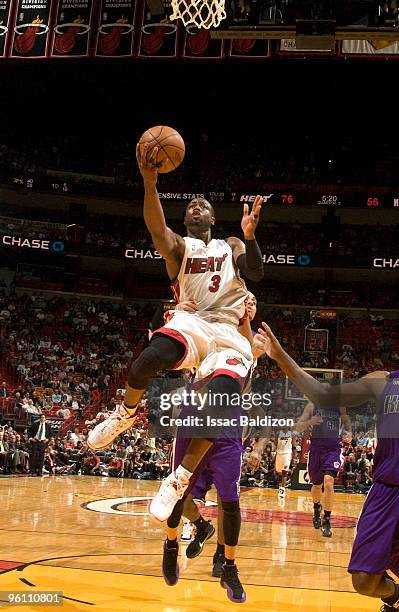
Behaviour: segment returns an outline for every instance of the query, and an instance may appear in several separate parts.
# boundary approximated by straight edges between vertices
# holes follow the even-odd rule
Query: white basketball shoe
[[[188,486],[191,473],[180,465],[176,470],[169,475],[162,483],[158,492],[149,505],[148,511],[150,515],[158,521],[162,522],[167,520],[171,514],[177,502],[183,497],[184,493]]]
[[[97,425],[89,434],[87,441],[89,447],[94,450],[100,450],[105,448],[110,445],[117,436],[133,426],[136,419],[136,414],[132,415],[124,408],[123,404],[119,404],[108,418]]]
[[[283,498],[285,497],[285,488],[283,487],[279,487],[279,490],[278,497]]]

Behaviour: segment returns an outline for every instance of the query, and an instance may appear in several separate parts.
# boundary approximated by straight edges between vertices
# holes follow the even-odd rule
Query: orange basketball
[[[173,171],[180,165],[184,158],[185,152],[185,144],[180,134],[173,128],[166,126],[156,126],[144,132],[139,141],[140,145],[148,143],[150,151],[155,146],[159,147],[156,159],[156,163],[159,169],[159,173],[167,173]]]

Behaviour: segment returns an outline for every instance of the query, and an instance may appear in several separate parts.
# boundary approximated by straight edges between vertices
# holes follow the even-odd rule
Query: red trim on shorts
[[[206,377],[192,384],[193,389],[198,389],[211,380],[216,376],[222,375],[226,375],[232,377],[240,382],[241,389],[242,391],[244,387],[248,377],[242,377],[238,374],[231,370],[221,368],[216,370],[210,374]]]
[[[175,313],[175,310],[166,310],[164,314],[164,323],[168,323],[173,317]]]
[[[171,370],[176,370],[184,361],[187,355],[189,349],[187,340],[179,331],[165,327],[161,327],[155,331],[152,337],[158,334],[169,336],[176,340],[180,342],[184,345],[185,349],[184,355],[174,368],[171,368]]]

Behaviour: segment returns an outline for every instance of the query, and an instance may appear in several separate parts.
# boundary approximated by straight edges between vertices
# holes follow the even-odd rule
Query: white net
[[[208,29],[212,27],[218,27],[222,20],[226,19],[225,4],[225,0],[172,0],[171,4],[173,11],[170,20],[182,19],[184,26],[194,26],[198,28],[203,28]]]

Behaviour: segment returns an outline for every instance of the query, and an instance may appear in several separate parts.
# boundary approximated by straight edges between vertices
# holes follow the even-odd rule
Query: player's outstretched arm
[[[314,378],[299,366],[283,349],[268,325],[263,322],[257,333],[263,337],[265,351],[268,356],[276,361],[279,366],[291,381],[305,394],[308,399],[320,407],[333,408],[340,406],[357,406],[369,400],[373,400],[379,397],[382,392],[388,372],[381,371],[370,373],[354,382],[334,386],[323,384]]]
[[[170,275],[174,277],[177,275],[184,252],[185,245],[183,238],[171,230],[166,224],[165,216],[162,207],[157,190],[158,169],[155,164],[156,157],[158,152],[158,147],[153,147],[150,151],[147,143],[143,145],[137,145],[136,150],[136,157],[140,172],[143,178],[145,194],[144,195],[144,220],[151,235],[154,246],[159,253],[165,258]]]
[[[262,206],[263,198],[258,195],[255,200],[250,213],[248,204],[244,204],[242,220],[241,225],[244,235],[245,244],[239,239],[235,237],[230,237],[226,240],[232,249],[234,260],[240,272],[241,276],[253,281],[258,281],[262,279],[264,275],[262,254],[255,238],[255,231],[258,224]]]

